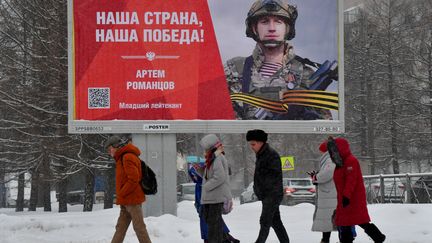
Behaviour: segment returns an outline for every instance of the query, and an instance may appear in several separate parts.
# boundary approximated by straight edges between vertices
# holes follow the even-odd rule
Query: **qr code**
[[[103,109],[110,108],[110,89],[108,88],[89,88],[88,91],[88,108],[91,109]]]

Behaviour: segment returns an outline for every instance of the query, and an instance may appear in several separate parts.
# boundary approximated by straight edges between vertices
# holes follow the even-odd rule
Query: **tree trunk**
[[[41,174],[39,175],[39,179],[38,194],[37,203],[37,207],[42,207],[44,206],[43,201],[44,203],[44,198],[43,191],[44,193],[43,186],[44,186],[43,181],[43,174]]]
[[[25,173],[21,173],[18,177],[18,183],[16,205],[15,211],[18,212],[22,212],[24,208],[24,196],[25,178]]]
[[[106,177],[106,182],[104,198],[104,209],[112,208],[113,207],[113,203],[115,187],[115,166],[110,167],[105,173]]]
[[[32,173],[31,184],[31,191],[29,205],[28,211],[36,211],[36,208],[38,200],[39,176],[39,172],[36,170],[35,169]]]
[[[398,157],[398,150],[397,145],[398,141],[397,120],[396,122],[397,117],[396,110],[396,105],[394,101],[395,97],[394,90],[394,83],[393,68],[391,64],[389,62],[388,66],[389,76],[389,88],[390,110],[390,132],[391,142],[392,162],[393,172],[394,174],[398,174],[400,173]],[[389,55],[390,57],[393,55]]]
[[[95,178],[94,177],[94,173],[92,169],[88,168],[86,174],[85,184],[84,201],[83,211],[85,212],[88,211],[92,211],[94,200],[94,182]]]
[[[362,104],[360,108],[361,110],[360,114],[361,118],[360,120],[361,122],[361,127],[364,129],[360,129],[360,153],[363,158],[368,157],[367,140],[367,135],[370,128],[369,123],[371,120],[367,109],[367,105],[370,101],[367,96],[367,80],[366,75],[363,71],[363,75],[362,80],[360,83],[360,91],[362,95]],[[370,173],[372,173],[371,170]]]
[[[365,146],[367,147],[367,154],[369,158],[370,164],[370,174],[372,175],[376,174],[376,168],[377,162],[376,164],[375,144],[376,136],[375,138],[376,122],[376,118],[374,112],[376,100],[374,99],[373,92],[373,82],[370,78],[365,79],[366,83],[366,112],[369,122],[365,125],[367,125],[367,138]],[[366,58],[370,57],[367,53]]]
[[[58,186],[58,199],[59,207],[58,212],[67,212],[67,178],[62,178],[64,179],[60,179]]]
[[[51,190],[51,185],[50,181],[51,177],[50,165],[50,161],[47,155],[45,154],[44,158],[45,158],[43,163],[42,188],[42,195],[44,211],[51,211],[51,198],[50,194]]]
[[[0,208],[2,208],[6,207],[6,189],[4,181],[5,179],[5,175],[4,170],[2,167],[0,170],[0,203]]]
[[[368,142],[367,140],[368,148],[368,154],[370,158],[370,174],[372,175],[376,174],[376,167],[377,163],[376,163],[375,144],[375,133],[374,128],[371,127],[374,125],[370,125],[370,126],[368,129]]]
[[[432,148],[432,101],[431,103],[432,99],[432,48],[431,48],[428,53],[428,74],[429,94],[429,107],[430,115],[429,113],[430,119],[430,131],[430,145]],[[429,149],[429,155],[428,157],[429,165],[432,166],[431,161],[430,163],[432,156],[432,149]],[[432,47],[432,39],[430,42],[430,46]],[[431,34],[432,36],[432,31]]]
[[[42,184],[43,186],[42,191],[43,189],[43,201],[44,211],[51,211],[51,198],[50,191],[51,193],[50,187],[50,183],[49,181],[45,179]]]

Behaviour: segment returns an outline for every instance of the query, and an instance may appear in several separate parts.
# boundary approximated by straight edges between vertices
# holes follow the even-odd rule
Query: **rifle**
[[[321,64],[317,70],[311,75],[310,79],[313,80],[317,80],[308,88],[311,90],[326,90],[329,85],[334,81],[338,81],[338,69],[336,61],[331,62],[327,60],[322,64]]]

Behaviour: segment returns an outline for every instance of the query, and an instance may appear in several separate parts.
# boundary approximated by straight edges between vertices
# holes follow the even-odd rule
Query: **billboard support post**
[[[152,216],[160,216],[164,214],[168,214],[177,215],[177,209],[176,186],[177,179],[176,172],[176,134],[132,134],[133,143],[142,150],[141,158],[152,168],[157,177],[158,187],[158,193],[151,196],[146,196],[146,201],[144,204],[143,210],[145,217]]]

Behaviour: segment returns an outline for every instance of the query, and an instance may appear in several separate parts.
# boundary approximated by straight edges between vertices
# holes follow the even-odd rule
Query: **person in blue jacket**
[[[208,243],[208,228],[203,216],[202,216],[201,197],[202,182],[203,180],[202,175],[204,171],[205,165],[204,163],[194,163],[188,171],[190,177],[195,184],[195,201],[194,205],[199,215],[200,221],[200,225],[201,237],[204,241],[204,243]],[[229,233],[230,231],[224,221],[223,223],[224,243],[240,243],[240,241],[236,239],[231,235]]]

